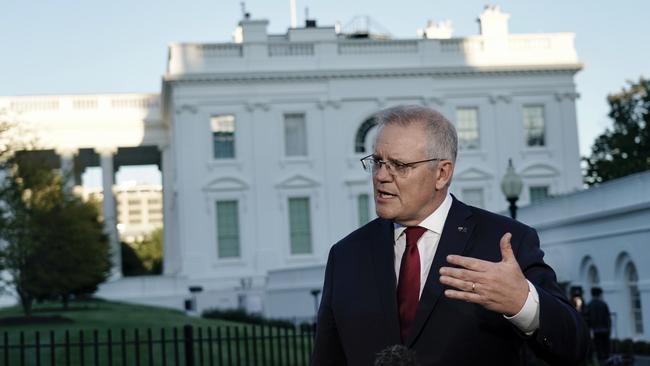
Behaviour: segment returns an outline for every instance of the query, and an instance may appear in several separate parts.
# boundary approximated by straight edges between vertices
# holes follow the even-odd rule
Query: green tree
[[[637,82],[629,82],[629,86],[618,93],[609,95],[608,100],[610,107],[609,115],[613,120],[613,126],[607,130],[596,139],[591,149],[591,155],[583,160],[587,163],[585,175],[585,183],[592,185],[650,169],[650,127],[650,86],[650,81],[642,78]]]
[[[152,231],[142,239],[125,245],[130,248],[123,252],[127,252],[132,251],[135,255],[142,268],[142,272],[136,267],[134,271],[128,272],[132,275],[143,275],[162,274],[163,243],[163,233],[161,227]],[[125,270],[125,275],[127,274]]]
[[[30,316],[33,300],[45,298],[60,298],[66,307],[70,296],[95,291],[98,284],[105,280],[110,270],[109,246],[98,219],[97,209],[91,204],[83,202],[76,196],[64,193],[61,178],[35,154],[27,152],[19,152],[3,162],[4,176],[0,186],[0,237],[3,246],[0,252],[0,267],[10,274],[8,281],[18,295],[25,314]]]

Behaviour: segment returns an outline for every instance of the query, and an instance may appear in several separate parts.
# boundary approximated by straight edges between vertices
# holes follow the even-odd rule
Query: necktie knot
[[[412,227],[407,227],[405,231],[406,235],[406,246],[409,247],[416,245],[421,236],[427,231],[427,229],[423,227],[417,226],[410,226]]]

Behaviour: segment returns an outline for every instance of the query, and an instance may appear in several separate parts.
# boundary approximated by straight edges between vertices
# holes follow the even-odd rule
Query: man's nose
[[[388,165],[385,163],[383,164],[382,164],[375,170],[374,175],[375,179],[379,181],[390,181],[392,177],[392,176],[389,171]]]

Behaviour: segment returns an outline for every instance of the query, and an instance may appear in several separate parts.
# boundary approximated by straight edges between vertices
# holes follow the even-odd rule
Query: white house
[[[88,166],[102,165],[104,192],[111,192],[114,171],[127,164],[159,164],[163,176],[164,276],[121,278],[116,254],[113,280],[102,287],[100,296],[181,308],[191,285],[204,289],[197,295],[199,308],[240,306],[272,316],[311,317],[315,311],[312,290],[322,286],[322,267],[332,244],[374,216],[370,180],[358,160],[369,153],[374,135],[374,112],[396,104],[421,104],[438,109],[457,125],[461,146],[451,193],[471,204],[500,212],[507,207],[499,186],[511,158],[526,184],[520,203],[536,202],[550,195],[566,194],[581,189],[575,102],[574,76],[581,68],[572,33],[509,34],[508,16],[495,7],[487,7],[479,17],[480,34],[459,38],[452,37],[450,23],[431,23],[414,39],[391,39],[362,30],[346,34],[331,26],[319,26],[312,20],[283,34],[267,34],[268,20],[242,18],[233,42],[214,44],[171,44],[161,94],[12,97],[0,97],[0,108],[38,135],[39,148],[47,149],[61,171],[79,173]],[[114,199],[109,196],[103,206],[107,230],[118,249]]]
[[[333,27],[319,27],[313,22],[279,35],[267,34],[267,20],[242,19],[236,42],[221,44],[171,44],[162,95],[163,119],[169,130],[172,171],[165,171],[166,212],[173,226],[166,232],[178,246],[173,258],[165,260],[165,272],[186,278],[188,284],[203,286],[198,306],[248,306],[272,316],[310,317],[314,311],[311,289],[320,288],[323,277],[310,269],[321,267],[332,244],[373,216],[370,181],[358,159],[370,153],[374,129],[373,115],[378,109],[397,104],[421,104],[437,108],[457,124],[461,147],[452,192],[471,204],[494,210],[506,208],[499,184],[511,157],[525,180],[524,204],[554,194],[573,192],[581,187],[576,125],[574,74],[582,68],[575,51],[573,34],[508,34],[508,15],[490,6],[480,17],[480,35],[454,39],[429,29],[418,39],[387,39],[366,33],[341,34]]]

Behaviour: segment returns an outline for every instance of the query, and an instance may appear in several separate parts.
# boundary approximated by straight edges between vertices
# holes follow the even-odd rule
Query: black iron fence
[[[303,326],[299,328],[285,328],[265,326],[194,327],[186,324],[183,328],[134,330],[75,331],[49,332],[4,332],[0,344],[0,362],[5,366],[39,366],[43,365],[88,366],[120,365],[129,366],[219,366],[223,365],[254,366],[296,366],[309,365],[315,330],[315,326]]]

